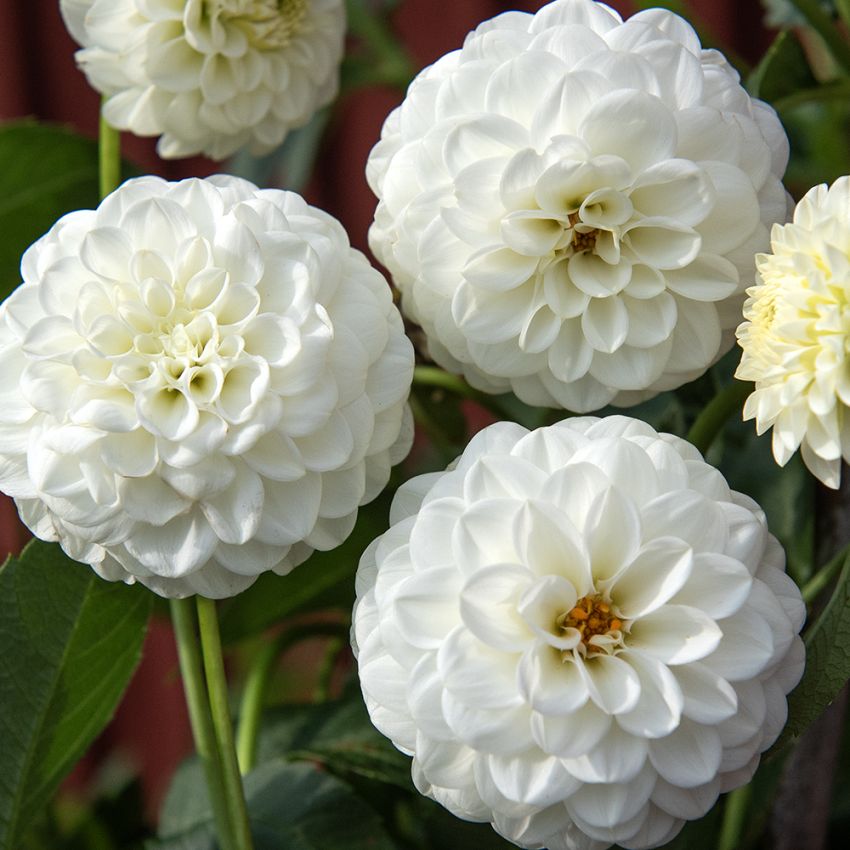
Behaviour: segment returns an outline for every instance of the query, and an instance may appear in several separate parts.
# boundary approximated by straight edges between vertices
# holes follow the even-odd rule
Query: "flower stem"
[[[213,600],[198,596],[196,600],[202,651],[214,731],[219,750],[223,784],[228,813],[233,832],[235,850],[253,850],[253,843],[242,784],[238,766],[228,702],[227,687],[216,608]]]
[[[718,846],[718,850],[737,850],[741,845],[741,841],[751,798],[751,785],[745,785],[731,792],[726,798],[720,835]]]
[[[818,0],[790,0],[793,4],[802,14],[806,19],[811,27],[820,35],[833,57],[846,73],[850,72],[850,46],[842,36],[831,16],[823,9]]]
[[[807,582],[801,587],[801,594],[807,605],[812,603],[824,588],[828,586],[832,580],[847,562],[848,554],[850,547],[846,547],[825,565],[815,572]]]
[[[117,188],[121,182],[121,164],[120,135],[119,131],[112,127],[101,114],[99,125],[99,189],[101,200]]]
[[[841,19],[847,27],[850,27],[850,0],[835,0],[835,5]]]
[[[192,599],[170,599],[170,606],[178,652],[181,674],[196,750],[203,766],[212,806],[218,839],[223,850],[237,850],[233,842],[222,778],[220,759],[215,737],[197,640],[197,620]]]
[[[240,706],[236,748],[239,767],[243,775],[255,767],[260,722],[268,684],[276,659],[289,647],[303,639],[326,635],[339,639],[341,631],[348,631],[344,625],[337,623],[314,623],[292,628],[279,634],[272,640],[266,643],[255,656],[254,661],[249,671]]]
[[[443,389],[462,398],[474,401],[501,419],[513,419],[512,415],[499,404],[498,397],[473,388],[463,378],[433,366],[416,366],[414,369],[413,384]]]
[[[331,683],[336,661],[347,642],[340,636],[336,636],[329,641],[318,671],[317,682],[314,693],[314,702],[318,704],[328,701]]]
[[[698,416],[687,435],[687,439],[704,455],[706,454],[725,423],[734,412],[740,411],[746,398],[752,391],[753,387],[751,383],[737,380],[734,380],[720,390]]]

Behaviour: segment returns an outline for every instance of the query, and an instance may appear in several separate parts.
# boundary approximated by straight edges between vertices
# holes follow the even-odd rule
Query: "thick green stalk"
[[[213,600],[198,596],[196,600],[202,652],[214,732],[218,746],[223,777],[224,792],[236,850],[253,850],[253,843],[234,742],[233,730],[228,703],[227,686],[216,607]]]
[[[261,717],[268,685],[274,668],[274,663],[286,649],[304,639],[320,636],[328,636],[338,639],[348,631],[347,626],[340,623],[314,623],[297,626],[282,632],[263,646],[255,655],[244,687],[239,713],[239,721],[236,740],[236,749],[239,767],[243,775],[249,772],[255,766]]]
[[[215,821],[218,840],[223,850],[238,850],[233,841],[222,777],[220,760],[214,732],[197,640],[197,622],[193,601],[189,599],[171,599],[170,605],[178,652],[181,674],[196,750],[204,769]]]
[[[736,850],[740,848],[751,798],[751,786],[745,785],[731,792],[726,797],[720,836],[718,844],[718,850]]]
[[[850,73],[850,45],[837,28],[835,21],[823,8],[818,0],[790,0],[793,4],[803,15],[811,26],[820,36],[828,48],[835,61],[839,64],[845,73]]]
[[[101,200],[117,188],[121,182],[121,166],[120,133],[110,125],[101,113],[99,127],[99,189]]]
[[[720,390],[698,416],[687,435],[687,439],[705,455],[726,422],[736,411],[740,413],[746,398],[752,392],[753,384],[733,379],[732,382]]]

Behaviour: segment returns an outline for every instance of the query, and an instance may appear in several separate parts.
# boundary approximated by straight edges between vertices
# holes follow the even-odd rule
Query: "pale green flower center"
[[[207,7],[211,16],[218,16],[224,22],[239,26],[244,30],[254,48],[262,50],[273,50],[282,48],[288,45],[301,29],[308,9],[309,0],[207,0]]]

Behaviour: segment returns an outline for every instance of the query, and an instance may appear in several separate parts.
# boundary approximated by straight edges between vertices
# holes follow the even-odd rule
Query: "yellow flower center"
[[[610,601],[605,599],[601,594],[584,596],[571,610],[562,614],[557,621],[557,626],[563,630],[574,629],[579,631],[582,643],[587,653],[606,652],[604,645],[592,642],[593,638],[599,636],[610,636],[618,645],[622,640],[623,620],[616,614]]]

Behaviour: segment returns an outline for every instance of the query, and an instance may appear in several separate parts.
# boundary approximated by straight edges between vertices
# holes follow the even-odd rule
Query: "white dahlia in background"
[[[415,78],[402,105],[390,115],[368,162],[367,177],[380,200],[369,236],[373,251],[391,271],[402,293],[404,310],[425,329],[431,356],[446,369],[463,374],[473,386],[492,393],[512,390],[527,403],[588,411],[608,404],[628,405],[696,378],[733,344],[746,285],[754,274],[753,254],[768,245],[768,226],[787,217],[788,199],[780,181],[788,157],[787,139],[772,108],[747,96],[736,73],[716,50],[703,50],[691,26],[668,10],[648,9],[623,22],[613,10],[591,0],[557,0],[533,15],[511,11],[479,26],[459,50],[446,55]]]
[[[801,677],[805,653],[798,633],[805,615],[800,593],[784,571],[784,552],[767,530],[764,514],[751,499],[732,490],[689,443],[626,417],[572,419],[531,433],[515,424],[495,424],[475,436],[453,469],[414,478],[400,489],[393,504],[390,529],[367,549],[360,563],[353,632],[364,696],[374,724],[412,759],[416,786],[463,819],[491,822],[498,832],[519,846],[552,850],[596,850],[615,842],[627,848],[656,847],[670,840],[687,820],[705,815],[720,794],[747,782],[786,721],[786,695]]]
[[[70,213],[24,253],[21,285],[0,308],[0,488],[15,499],[23,520],[38,538],[58,541],[68,554],[109,580],[139,581],[163,596],[225,597],[242,591],[264,570],[285,574],[316,549],[333,549],[351,532],[358,506],[374,498],[387,483],[391,465],[406,454],[413,434],[407,403],[414,356],[385,281],[349,243],[340,223],[293,193],[258,189],[247,181],[223,176],[170,183],[151,177],[128,181],[96,209]]]
[[[252,153],[265,153],[280,145],[289,130],[306,124],[315,112],[336,97],[346,26],[344,0],[60,0],[61,9],[69,32],[82,47],[76,59],[93,87],[107,98],[102,111],[109,124],[140,136],[160,136],[157,151],[164,159],[204,154],[220,161],[246,145]]]
[[[825,184],[812,188],[796,207],[792,223],[774,227],[771,237],[771,253],[757,256],[759,282],[747,291],[749,296],[744,308],[745,321],[737,331],[743,354],[735,376],[755,383],[755,390],[745,403],[744,419],[755,418],[759,435],[773,426],[772,448],[776,461],[784,466],[798,448],[807,467],[825,486],[839,488],[842,459],[850,462],[850,311],[850,177],[839,178],[829,189]]]

